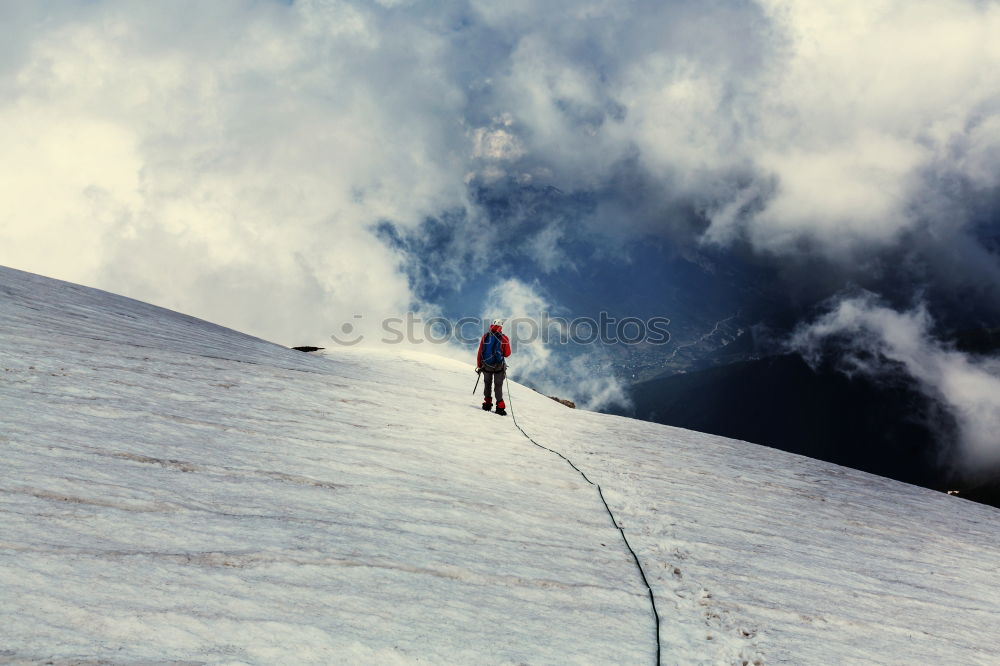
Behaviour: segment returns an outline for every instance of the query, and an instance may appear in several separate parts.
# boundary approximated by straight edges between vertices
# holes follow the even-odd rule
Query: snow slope
[[[0,662],[110,663],[628,663],[654,663],[656,629],[643,580],[594,487],[561,458],[533,444],[508,420],[477,409],[471,366],[416,353],[337,349],[325,357],[299,353],[196,319],[99,291],[0,267],[0,452]],[[628,419],[571,410],[513,383],[512,408],[522,428],[541,445],[560,451],[598,485],[643,565],[659,607],[663,664],[999,663],[993,635],[1000,622],[1000,511],[944,495],[759,446]]]

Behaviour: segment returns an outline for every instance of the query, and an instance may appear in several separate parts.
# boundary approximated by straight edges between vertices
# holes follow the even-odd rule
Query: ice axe
[[[481,368],[476,368],[477,378],[476,383],[474,387],[473,394],[477,393],[478,384],[481,377]]]

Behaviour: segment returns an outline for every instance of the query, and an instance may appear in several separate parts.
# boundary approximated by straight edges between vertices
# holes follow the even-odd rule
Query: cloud
[[[127,293],[287,343],[321,339],[349,313],[405,312],[412,297],[397,253],[381,244],[368,228],[384,217],[408,225],[464,198],[463,170],[448,155],[464,148],[464,133],[405,118],[458,118],[463,96],[435,64],[445,39],[419,26],[401,26],[395,36],[416,32],[405,46],[380,31],[374,11],[341,3],[226,3],[143,9],[113,1],[86,8],[71,6],[50,29],[38,28],[4,84],[16,92],[0,108],[5,147],[4,180],[15,187],[3,195],[2,262]],[[415,65],[404,75],[394,73],[403,59]]]
[[[492,71],[492,85],[521,129],[525,153],[518,166],[527,173],[537,172],[566,192],[595,191],[602,200],[593,224],[641,234],[686,231],[717,245],[746,239],[759,251],[780,257],[809,253],[849,269],[876,253],[906,247],[926,258],[935,249],[965,247],[972,233],[961,199],[987,195],[1000,185],[996,123],[1000,109],[1000,53],[992,36],[1000,30],[1000,7],[994,3],[848,2],[827,9],[808,2],[714,3],[700,7],[685,3],[660,3],[630,10],[599,3],[555,8],[565,19],[557,26],[549,13],[512,7],[483,13],[487,19],[519,35],[505,71]],[[967,181],[974,191],[955,197],[954,181]],[[692,227],[688,215],[703,219]]]
[[[935,339],[932,333],[933,322],[926,308],[921,305],[909,311],[900,312],[883,306],[872,294],[842,299],[828,312],[813,322],[799,327],[791,341],[792,346],[814,362],[822,356],[830,339],[839,339],[847,350],[839,361],[847,370],[876,376],[893,370],[886,361],[904,370],[927,395],[941,404],[953,415],[959,428],[961,463],[964,473],[979,474],[997,471],[1000,464],[1000,357],[975,356],[961,352]]]
[[[973,178],[968,161],[955,150],[984,115],[994,118],[1000,109],[1000,75],[996,66],[1000,53],[989,35],[1000,27],[1000,7],[993,3],[959,3],[904,2],[853,3],[826,9],[811,2],[770,3],[770,13],[789,37],[791,49],[772,81],[767,100],[759,109],[761,125],[754,152],[757,164],[778,179],[775,194],[763,209],[742,220],[757,246],[780,251],[802,237],[815,239],[831,254],[849,259],[853,249],[890,246],[900,241],[901,232],[929,224],[945,244],[956,234],[946,216],[928,220],[911,204],[929,191],[943,201],[950,195],[926,174],[933,164],[957,178]],[[996,137],[984,137],[986,145],[995,145]]]
[[[496,161],[513,161],[523,156],[525,152],[520,140],[510,128],[513,123],[511,116],[507,113],[493,120],[494,128],[483,127],[477,128],[473,131],[473,157]]]
[[[830,9],[800,0],[717,3],[579,0],[542,3],[466,1],[436,3],[326,1],[139,4],[108,0],[102,2],[8,3],[0,11],[0,140],[5,149],[0,174],[0,262],[130,294],[290,344],[317,340],[359,310],[369,315],[436,308],[426,284],[472,284],[491,249],[535,263],[541,274],[578,269],[590,252],[607,250],[608,240],[664,235],[679,241],[727,246],[741,242],[774,257],[817,255],[855,272],[876,252],[910,252],[928,280],[988,283],[999,275],[995,253],[976,236],[976,206],[995,212],[1000,162],[1000,5],[970,0],[847,2]]]

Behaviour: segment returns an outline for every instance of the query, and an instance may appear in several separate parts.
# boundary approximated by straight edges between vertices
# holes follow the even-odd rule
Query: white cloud
[[[908,216],[909,190],[916,185],[917,170],[927,162],[928,151],[910,141],[862,133],[853,143],[833,146],[821,151],[787,150],[781,153],[762,153],[758,164],[776,178],[777,185],[774,197],[764,210],[748,221],[749,234],[759,247],[779,251],[795,247],[795,242],[802,237],[818,237],[828,254],[850,256],[848,252],[856,246],[889,245],[900,232],[912,223]],[[721,232],[718,228],[709,228],[709,238]]]
[[[985,113],[995,116],[1000,110],[1000,52],[993,37],[1000,29],[1000,7],[994,3],[883,2],[851,2],[828,5],[806,2],[767,2],[770,14],[790,38],[789,51],[761,93],[758,130],[751,149],[761,167],[779,180],[775,196],[763,210],[745,221],[757,245],[777,250],[798,238],[815,238],[836,255],[853,245],[883,247],[894,244],[901,230],[912,229],[925,222],[911,204],[919,190],[936,186],[922,179],[923,171],[934,162],[947,162],[953,174],[964,170],[961,160],[954,160],[952,143],[966,135],[971,122]],[[951,221],[931,220],[946,229]]]
[[[139,193],[141,164],[136,137],[128,128],[100,118],[63,117],[52,108],[13,107],[0,115],[3,135],[3,157],[0,161],[0,229],[4,255],[15,257],[19,263],[37,272],[60,276],[92,275],[99,269],[106,233],[142,200]]]
[[[513,161],[524,155],[525,151],[520,140],[510,127],[512,123],[507,115],[506,121],[499,127],[492,128],[482,127],[475,129],[473,133],[473,157],[491,160],[504,161]]]
[[[560,245],[564,235],[563,231],[555,223],[542,228],[533,238],[528,241],[527,248],[529,255],[533,257],[541,272],[548,274],[561,269],[574,266],[572,261]]]
[[[890,248],[913,230],[928,229],[928,242],[966,252],[965,214],[943,182],[963,177],[984,193],[1000,184],[1000,9],[996,3],[887,0],[824,5],[788,0],[757,3],[469,2],[434,3],[324,1],[137,4],[112,0],[51,5],[15,3],[0,8],[0,262],[128,293],[288,343],[318,338],[353,310],[405,311],[413,299],[397,255],[365,230],[382,219],[411,229],[427,216],[467,208],[472,225],[483,221],[469,198],[469,185],[498,184],[509,178],[575,193],[599,193],[598,211],[615,211],[614,219],[592,219],[598,232],[622,235],[670,231],[678,210],[698,209],[711,221],[704,240],[725,243],[745,235],[760,249],[778,253],[797,251],[805,239],[818,251],[850,263],[857,248]],[[586,222],[536,219],[525,252],[540,262],[558,263],[561,234]],[[995,258],[981,252],[970,265],[995,266]]]
[[[403,107],[418,118],[458,116],[461,95],[435,64],[442,38],[414,26],[412,44],[386,46],[372,16],[348,3],[302,3],[291,8],[233,3],[206,10],[194,4],[168,12],[109,2],[35,35],[12,79],[16,94],[0,107],[0,137],[6,149],[0,168],[6,187],[1,195],[0,262],[124,292],[287,343],[322,340],[344,316],[406,311],[412,299],[397,256],[366,230],[382,217],[407,225],[465,198],[460,166],[449,159],[448,145],[462,146],[461,133],[404,121]],[[403,56],[421,65],[403,75],[391,72]]]
[[[799,252],[805,239],[819,253],[850,263],[858,250],[892,248],[906,232],[931,224],[941,245],[956,241],[955,208],[929,222],[915,204],[934,190],[945,208],[950,192],[925,178],[929,168],[972,179],[983,189],[1000,185],[1000,141],[994,129],[1000,110],[1000,7],[996,3],[887,1],[820,5],[810,2],[763,2],[759,9],[713,4],[710,15],[668,2],[639,11],[600,14],[600,21],[581,21],[554,28],[541,16],[533,29],[525,19],[530,11],[506,8],[501,21],[525,32],[511,58],[512,66],[495,84],[526,130],[528,153],[552,168],[559,188],[584,188],[608,181],[621,161],[635,158],[658,188],[646,197],[662,199],[660,227],[669,229],[670,201],[692,202],[710,217],[705,240],[724,243],[744,234],[759,249],[778,253]],[[641,219],[614,221],[646,232],[654,228]],[[598,52],[586,58],[586,43]],[[659,40],[648,36],[656,28]]]
[[[792,345],[814,361],[822,352],[824,341],[835,336],[846,341],[851,351],[845,360],[853,370],[876,375],[885,370],[878,359],[886,359],[901,365],[929,397],[945,405],[958,423],[964,471],[972,473],[990,472],[1000,467],[1000,358],[971,356],[951,348],[935,340],[931,332],[933,322],[923,306],[908,312],[898,312],[878,303],[871,295],[841,300],[832,310],[812,323],[799,328],[792,340]]]

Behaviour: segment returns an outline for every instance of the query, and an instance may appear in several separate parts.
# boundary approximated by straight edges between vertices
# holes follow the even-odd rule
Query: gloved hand
[[[475,371],[476,371],[477,374],[480,374],[482,371],[481,367],[477,367]]]

